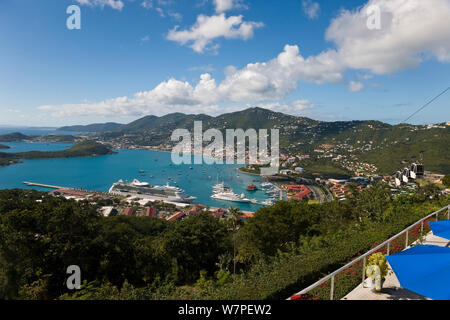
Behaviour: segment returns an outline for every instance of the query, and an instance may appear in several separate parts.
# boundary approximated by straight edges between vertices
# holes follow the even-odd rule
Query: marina
[[[168,181],[170,185],[184,190],[187,194],[197,198],[191,203],[226,209],[230,207],[239,207],[242,211],[253,212],[273,201],[269,199],[274,195],[279,199],[279,194],[268,194],[263,187],[264,181],[262,177],[240,173],[238,178],[236,171],[241,165],[214,165],[200,164],[174,165],[171,160],[171,153],[148,150],[119,150],[117,154],[98,157],[25,160],[21,163],[5,167],[0,167],[0,189],[27,188],[45,191],[60,189],[87,190],[98,192],[107,193],[113,184],[121,179],[125,181],[132,181],[136,179],[147,182],[151,185],[164,186]],[[32,149],[41,151],[54,150],[68,147],[68,144],[49,143],[5,142],[10,147],[9,152],[15,152]],[[238,195],[243,195],[251,201],[238,202],[228,201],[215,198],[211,198],[213,187],[223,181],[224,185],[229,187]],[[252,184],[259,189],[255,191],[248,191],[246,187]],[[155,157],[159,161],[154,161]]]

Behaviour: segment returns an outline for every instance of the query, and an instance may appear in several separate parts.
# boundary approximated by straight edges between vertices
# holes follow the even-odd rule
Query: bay
[[[211,199],[212,187],[218,182],[224,182],[239,194],[244,193],[247,197],[263,201],[268,198],[263,191],[250,192],[246,191],[246,186],[253,183],[257,185],[263,180],[259,176],[240,173],[235,170],[242,165],[226,165],[188,164],[176,165],[172,163],[171,153],[146,150],[116,150],[118,154],[95,157],[52,159],[43,159],[25,160],[21,163],[0,168],[0,189],[21,188],[43,190],[49,190],[44,188],[25,186],[22,181],[27,181],[73,188],[79,188],[107,192],[112,184],[120,179],[131,181],[135,178],[148,182],[153,185],[165,185],[168,181],[172,185],[176,184],[190,195],[197,197],[195,203],[221,208],[238,207],[242,210],[249,211],[256,211],[261,205],[237,203]],[[13,142],[9,143],[2,143],[11,147],[7,152],[18,152],[34,150],[45,151],[53,151],[67,149],[72,144],[62,143],[38,143]],[[138,172],[145,169],[145,176]]]

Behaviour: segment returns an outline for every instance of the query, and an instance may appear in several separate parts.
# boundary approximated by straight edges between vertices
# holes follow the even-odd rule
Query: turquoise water
[[[0,144],[6,145],[10,147],[9,149],[0,149],[0,152],[12,152],[16,153],[16,152],[39,151],[58,151],[66,149],[74,144],[68,143],[53,143],[35,142],[31,143],[23,142],[1,142]]]
[[[135,178],[148,182],[153,185],[164,185],[169,181],[172,186],[176,183],[190,195],[197,197],[195,202],[214,207],[228,208],[232,206],[248,211],[255,211],[262,206],[230,202],[211,199],[212,187],[217,183],[217,179],[229,186],[238,194],[244,193],[248,197],[263,201],[268,197],[262,191],[250,192],[246,191],[246,186],[252,183],[258,185],[262,179],[258,176],[243,174],[235,171],[241,165],[176,165],[172,164],[170,153],[164,152],[141,150],[117,150],[118,154],[96,157],[78,158],[25,160],[21,163],[0,168],[0,189],[17,188],[31,188],[41,190],[49,190],[44,188],[26,186],[21,182],[26,181],[39,183],[107,192],[112,184],[120,179],[131,181]],[[67,148],[71,144],[55,143],[34,143],[16,142],[14,143],[2,143],[12,147],[4,151],[13,152],[36,150],[44,151],[53,150],[61,150]],[[138,170],[146,170],[144,177]]]

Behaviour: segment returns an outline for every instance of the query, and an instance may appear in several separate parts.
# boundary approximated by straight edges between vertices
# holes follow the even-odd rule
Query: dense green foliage
[[[450,187],[450,174],[449,174],[445,176],[442,181],[443,183],[446,187]]]
[[[99,215],[87,201],[76,202],[50,196],[42,192],[19,190],[5,190],[0,192],[0,298],[30,298],[47,299],[55,298],[65,293],[66,268],[70,265],[81,266],[83,280],[104,282],[121,287],[125,281],[137,287],[149,285],[160,279],[175,284],[193,283],[202,269],[214,273],[219,256],[229,250],[229,237],[226,227],[218,219],[205,215],[198,215],[185,221],[168,223],[164,220],[144,217],[131,217],[119,216],[108,218]]]
[[[203,214],[193,216],[180,222],[168,222],[154,218],[117,216],[106,218],[96,213],[88,202],[76,202],[49,196],[41,192],[17,190],[0,191],[0,298],[46,299],[59,297],[68,299],[283,299],[345,263],[354,256],[398,232],[427,214],[449,203],[449,198],[436,198],[436,187],[432,184],[420,189],[414,194],[393,198],[386,186],[379,184],[364,192],[355,191],[349,200],[313,205],[297,202],[279,202],[272,207],[260,209],[247,223],[242,224],[238,217],[238,211],[234,210],[230,219],[221,220]],[[64,287],[65,269],[70,264],[80,265],[85,282],[82,291],[70,292]]]

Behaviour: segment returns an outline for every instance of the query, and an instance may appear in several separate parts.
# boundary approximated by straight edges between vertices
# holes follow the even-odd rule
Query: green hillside
[[[355,155],[359,161],[375,164],[379,169],[379,173],[390,174],[403,168],[407,162],[418,159],[420,151],[424,151],[424,164],[427,170],[445,173],[449,171],[449,146],[450,127],[443,124],[432,127],[403,124],[394,126],[378,121],[344,121],[330,122],[318,121],[303,117],[289,115],[261,108],[255,107],[240,111],[221,115],[214,117],[202,114],[198,115],[188,115],[180,113],[174,113],[159,117],[153,115],[147,116],[122,126],[116,131],[103,133],[98,136],[101,140],[145,146],[175,145],[169,140],[174,129],[187,129],[192,133],[195,121],[202,121],[204,131],[213,128],[218,129],[225,133],[225,129],[279,129],[281,153],[289,155],[303,153],[314,154],[316,149],[322,149],[323,144],[331,146],[333,154]],[[326,165],[318,164],[304,164],[314,170],[321,172],[320,168],[325,168],[328,173],[337,172],[338,165],[328,161]]]
[[[94,156],[98,156],[115,153],[108,147],[99,143],[92,141],[83,141],[65,150],[59,151],[33,151],[17,153],[8,153],[0,152],[0,165],[7,165],[16,162],[21,159],[38,159],[61,158],[83,157]]]
[[[117,123],[110,122],[106,123],[99,123],[87,125],[81,125],[67,126],[59,128],[58,130],[72,132],[82,132],[97,133],[114,131],[119,129],[119,128],[124,125]]]
[[[386,174],[392,174],[396,171],[405,167],[405,162],[409,164],[414,161],[420,160],[420,153],[423,152],[423,162],[425,170],[443,174],[450,174],[450,127],[445,130],[432,130],[419,132],[416,136],[414,133],[408,141],[407,137],[404,141],[398,141],[401,139],[396,139],[397,143],[365,153],[358,157],[362,160],[373,163],[379,167],[381,173]]]
[[[0,142],[13,142],[27,140],[32,138],[32,137],[25,135],[19,132],[13,132],[15,133],[3,134],[5,135],[0,135]]]

